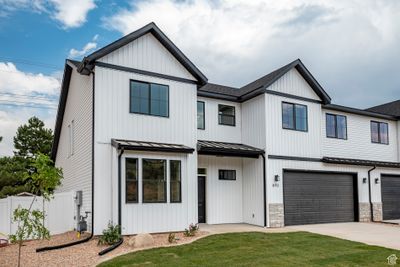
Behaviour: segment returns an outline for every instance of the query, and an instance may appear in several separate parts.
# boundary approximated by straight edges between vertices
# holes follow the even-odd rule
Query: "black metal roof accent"
[[[378,113],[395,116],[399,118],[400,118],[400,99],[395,101],[376,106],[366,109],[366,111],[376,112]]]
[[[243,157],[258,158],[260,155],[264,154],[264,150],[260,149],[250,146],[242,144],[235,143],[231,143],[212,141],[198,140],[197,146],[198,154],[209,155],[226,156],[239,157]]]
[[[130,150],[143,151],[153,151],[162,152],[183,153],[192,153],[196,150],[194,149],[183,145],[177,144],[173,144],[161,143],[142,141],[126,140],[116,139],[112,139],[111,142],[112,146],[116,147],[118,149]]]
[[[355,108],[349,107],[333,104],[329,104],[321,106],[325,109],[333,110],[338,111],[350,113],[359,115],[372,117],[389,120],[397,120],[400,118],[395,116],[384,114],[379,113],[367,110],[363,110]]]
[[[207,77],[186,57],[183,53],[157,26],[153,21],[145,26],[125,36],[102,48],[85,57],[82,61],[82,65],[79,69],[80,72],[87,74],[89,70],[93,69],[95,61],[100,58],[110,53],[135,40],[148,33],[150,33],[178,60],[198,81],[201,86],[207,83]]]
[[[294,61],[262,77],[240,88],[237,88],[214,84],[209,83],[198,89],[198,95],[203,96],[208,96],[205,94],[215,94],[216,98],[225,98],[231,101],[233,96],[235,102],[243,102],[252,98],[259,95],[259,94],[264,93],[267,88],[289,71],[294,68],[298,71],[311,87],[314,91],[320,98],[325,105],[331,102],[331,98],[329,96],[322,87],[303,64],[300,59]],[[212,95],[209,97],[213,97]]]
[[[323,157],[321,162],[336,164],[356,165],[363,166],[372,166],[381,167],[396,168],[400,168],[400,163],[398,162],[392,162],[376,161],[357,159],[342,158],[330,157]]]

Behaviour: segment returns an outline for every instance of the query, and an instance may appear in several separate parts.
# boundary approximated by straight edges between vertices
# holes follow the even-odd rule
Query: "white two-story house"
[[[124,233],[181,231],[191,223],[221,224],[226,223],[245,223],[268,227],[302,224],[400,219],[400,131],[399,116],[380,110],[363,110],[331,104],[331,99],[299,59],[239,88],[235,88],[209,83],[205,75],[165,36],[155,24],[151,23],[78,61],[66,60],[56,125],[52,156],[55,164],[63,169],[64,179],[59,191],[81,190],[83,194],[82,212],[89,211],[89,229],[99,235],[110,221],[121,226]]]

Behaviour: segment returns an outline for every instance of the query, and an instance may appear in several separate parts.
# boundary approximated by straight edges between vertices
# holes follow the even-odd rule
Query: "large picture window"
[[[307,113],[307,106],[303,105],[284,102],[282,102],[282,125],[284,129],[288,129],[300,131],[306,131],[308,130]]]
[[[157,116],[168,117],[169,115],[169,87],[166,85],[136,81],[131,80],[130,85],[130,112],[133,113],[145,114]]]
[[[204,130],[205,128],[205,102],[201,101],[197,101],[197,129],[201,129]]]
[[[142,164],[143,194],[143,203],[155,203],[166,202],[166,160],[152,159],[143,159]]]
[[[388,144],[389,144],[388,128],[388,124],[383,122],[371,121],[371,140],[373,143]]]
[[[219,123],[220,125],[224,125],[235,126],[235,108],[234,106],[220,105],[222,104],[218,105],[219,117]]]
[[[331,138],[346,139],[347,139],[347,123],[346,116],[340,115],[330,114],[326,114],[326,133],[327,137]]]
[[[177,160],[170,160],[170,202],[173,203],[181,202],[181,161]]]
[[[126,188],[126,202],[129,203],[137,203],[138,201],[138,160],[134,158],[126,158],[125,165],[126,172],[125,170],[126,185],[125,190]]]

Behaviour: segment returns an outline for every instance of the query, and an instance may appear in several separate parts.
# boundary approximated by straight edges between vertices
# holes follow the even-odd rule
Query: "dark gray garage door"
[[[354,175],[348,174],[326,173],[302,172],[293,172],[285,171],[283,180],[284,200],[284,207],[285,225],[294,225],[339,222],[351,222],[356,220],[355,213],[356,206],[355,201],[357,194]]]
[[[381,182],[382,197],[383,213],[383,219],[385,220],[400,219],[400,176],[388,176],[382,175]]]

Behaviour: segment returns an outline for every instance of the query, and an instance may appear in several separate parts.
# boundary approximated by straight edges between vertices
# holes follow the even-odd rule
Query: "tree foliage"
[[[15,195],[22,192],[31,192],[31,189],[29,185],[27,185],[23,178],[26,174],[27,170],[29,166],[25,159],[17,157],[2,157],[0,160],[0,198],[4,198],[10,195]]]
[[[28,120],[28,124],[22,125],[17,129],[16,137],[15,135],[14,140],[14,147],[15,149],[14,154],[20,157],[29,158],[39,153],[51,156],[50,155],[52,145],[53,135],[52,130],[44,127],[45,126],[43,121],[36,117],[33,117]]]

